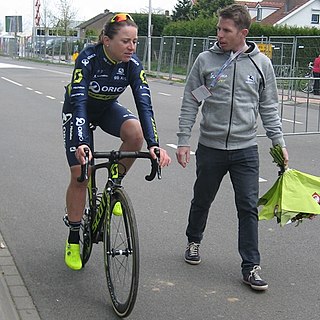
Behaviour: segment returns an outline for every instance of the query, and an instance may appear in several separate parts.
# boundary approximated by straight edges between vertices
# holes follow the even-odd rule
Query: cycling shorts
[[[98,126],[105,132],[114,136],[120,137],[120,129],[122,124],[126,121],[130,119],[138,119],[131,111],[124,107],[117,101],[112,101],[101,111],[92,113],[88,112],[88,123]],[[62,114],[62,124],[64,144],[66,152],[67,160],[70,167],[79,164],[78,160],[75,156],[75,152],[78,145],[75,138],[74,129],[73,108],[69,101],[65,100],[63,105]],[[93,150],[93,145],[92,132],[90,129],[90,149]]]

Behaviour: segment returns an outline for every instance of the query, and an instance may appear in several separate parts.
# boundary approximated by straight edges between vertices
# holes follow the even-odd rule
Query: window
[[[312,14],[311,20],[311,24],[319,24],[319,14]]]
[[[37,28],[36,33],[36,35],[41,36],[45,36],[45,29]]]

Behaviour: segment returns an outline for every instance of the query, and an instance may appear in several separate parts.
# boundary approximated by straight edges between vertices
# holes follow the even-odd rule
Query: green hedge
[[[205,37],[212,36],[216,35],[216,26],[218,20],[216,16],[212,18],[198,18],[194,20],[188,21],[183,21],[171,22],[164,26],[162,36],[177,36],[200,37]],[[281,26],[275,26],[263,25],[259,23],[254,22],[251,26],[249,36],[253,37],[268,36],[320,36],[320,29],[314,28],[293,27]]]

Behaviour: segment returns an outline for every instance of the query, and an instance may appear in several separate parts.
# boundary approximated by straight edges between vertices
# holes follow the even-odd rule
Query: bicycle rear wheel
[[[105,268],[108,288],[112,302],[114,310],[119,317],[127,317],[131,312],[135,303],[137,295],[139,278],[139,246],[137,226],[132,204],[127,194],[123,188],[117,188],[112,196],[111,210],[105,220],[104,235],[104,254]],[[121,205],[121,211],[115,212],[114,207],[116,203]]]
[[[312,80],[311,80],[306,77],[306,79],[300,80],[299,84],[299,88],[302,92],[307,93],[312,93],[313,89],[313,87]]]

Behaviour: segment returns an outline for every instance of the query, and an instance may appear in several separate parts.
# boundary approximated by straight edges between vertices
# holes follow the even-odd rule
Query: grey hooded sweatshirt
[[[243,149],[257,144],[256,138],[257,132],[257,120],[259,113],[267,135],[272,141],[273,145],[279,144],[285,147],[281,123],[278,110],[278,96],[275,75],[270,59],[259,51],[258,47],[252,42],[247,42],[249,49],[245,52],[240,54],[224,71],[215,86],[210,88],[213,79],[230,56],[231,52],[225,52],[215,43],[213,47],[199,54],[191,70],[186,83],[179,121],[178,146],[189,146],[189,138],[199,110],[201,105],[202,116],[200,127],[199,143],[211,148],[227,150]],[[198,102],[191,92],[202,85],[208,87],[212,94],[202,102]]]

